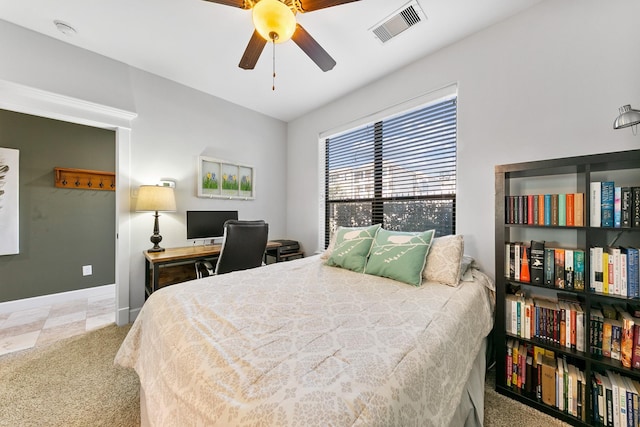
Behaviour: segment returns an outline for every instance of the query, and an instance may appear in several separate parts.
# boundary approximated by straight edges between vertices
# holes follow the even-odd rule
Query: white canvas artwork
[[[0,147],[0,255],[19,254],[19,199],[18,195],[19,189],[19,150]]]

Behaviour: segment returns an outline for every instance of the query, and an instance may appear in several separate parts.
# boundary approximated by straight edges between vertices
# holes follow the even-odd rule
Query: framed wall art
[[[198,175],[197,196],[205,198],[226,198],[250,200],[255,198],[255,169],[251,166],[238,164],[205,156],[199,156],[198,161]]]
[[[19,156],[19,150],[0,147],[0,255],[10,255],[19,253]]]

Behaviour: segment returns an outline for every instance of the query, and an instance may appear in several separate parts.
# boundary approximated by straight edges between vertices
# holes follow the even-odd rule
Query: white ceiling
[[[272,44],[266,46],[254,70],[239,69],[238,64],[253,31],[251,11],[198,0],[0,0],[0,19],[4,20],[147,71],[284,121],[290,121],[351,91],[374,81],[441,48],[532,6],[542,0],[416,0],[428,18],[384,44],[377,40],[370,29],[407,4],[409,0],[363,0],[298,15],[297,20],[324,48],[338,63],[332,71],[323,72],[291,41],[276,45],[275,58],[276,74],[275,91],[272,91]],[[78,32],[72,37],[59,32],[53,24],[53,20],[61,20],[73,26]]]

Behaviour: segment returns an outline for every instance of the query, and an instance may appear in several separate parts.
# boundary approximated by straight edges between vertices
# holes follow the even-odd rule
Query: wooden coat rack
[[[55,167],[54,172],[55,187],[62,188],[93,190],[115,191],[116,185],[115,173],[102,171],[80,169]]]

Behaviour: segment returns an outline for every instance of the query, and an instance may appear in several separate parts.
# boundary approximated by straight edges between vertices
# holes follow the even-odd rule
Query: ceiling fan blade
[[[296,29],[291,39],[316,63],[317,66],[325,72],[331,70],[336,64],[335,60],[329,55],[307,31],[299,24],[297,24]]]
[[[204,0],[210,2],[239,8],[244,9],[249,9],[253,6],[247,1],[243,0]]]
[[[360,0],[300,0],[300,12],[308,12],[322,9],[335,6],[352,2]]]
[[[254,30],[253,34],[250,40],[240,61],[239,66],[241,68],[249,70],[254,68],[266,44],[266,40],[260,36],[258,32]]]

